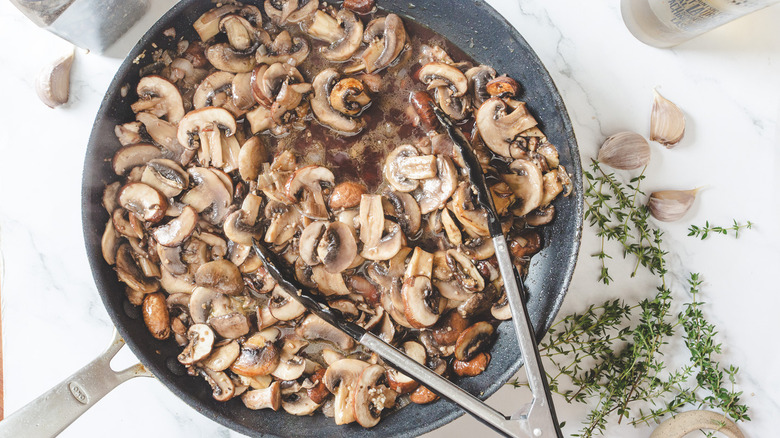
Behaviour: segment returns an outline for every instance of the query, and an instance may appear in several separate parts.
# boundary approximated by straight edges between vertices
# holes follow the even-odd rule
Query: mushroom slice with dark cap
[[[223,402],[227,401],[233,397],[235,393],[235,385],[230,377],[226,373],[207,369],[200,369],[201,374],[212,388],[212,395],[215,400]]]
[[[366,26],[363,37],[363,41],[369,44],[361,56],[363,65],[369,74],[387,67],[395,60],[404,48],[407,40],[407,35],[402,20],[395,14],[388,14],[387,16],[374,19]]]
[[[342,8],[336,15],[336,19],[342,31],[342,37],[335,41],[331,41],[330,46],[321,49],[322,55],[328,60],[336,62],[348,60],[357,50],[360,46],[362,41],[364,28],[362,22],[352,11]]]
[[[421,82],[427,85],[429,90],[441,87],[449,87],[452,91],[451,97],[462,97],[468,90],[468,80],[465,74],[452,65],[440,62],[432,62],[423,66],[418,72],[418,76]]]
[[[301,260],[308,265],[313,266],[321,263],[317,249],[320,241],[328,225],[327,221],[314,221],[303,229],[299,242],[299,252]]]
[[[505,75],[504,75],[491,79],[486,85],[486,91],[491,96],[503,98],[511,98],[518,95],[520,90],[519,84],[513,79]]]
[[[486,88],[487,84],[496,77],[496,71],[492,67],[484,65],[480,65],[471,68],[465,72],[465,75],[468,80],[470,91],[471,89],[474,105],[478,108],[487,100],[491,97]]]
[[[491,308],[491,315],[495,318],[499,320],[508,320],[512,318],[511,310],[509,307],[508,299],[505,292],[504,292],[496,303],[493,304]]]
[[[445,302],[437,290],[433,288],[430,278],[422,276],[414,276],[406,279],[403,284],[401,293],[402,293],[404,304],[404,315],[411,325],[416,328],[422,328],[429,327],[436,323],[444,307]]]
[[[390,220],[385,220],[384,222],[382,238],[373,246],[365,245],[363,250],[360,255],[367,259],[377,261],[388,260],[394,257],[406,243],[406,237],[398,224]]]
[[[265,64],[270,65],[276,63],[284,63],[296,66],[300,64],[306,59],[310,52],[310,48],[306,40],[298,37],[293,38],[286,29],[278,34],[274,40],[267,44],[261,44],[255,53],[258,64]]]
[[[133,255],[133,251],[129,243],[123,243],[118,247],[115,258],[116,270],[118,279],[126,284],[132,289],[144,294],[148,294],[158,291],[160,286],[156,279],[147,277],[142,271]]]
[[[369,363],[355,359],[342,359],[331,363],[325,372],[322,381],[330,392],[336,395],[334,402],[335,408],[335,420],[337,424],[347,424],[355,421],[352,399],[353,390],[363,371],[371,365]]]
[[[281,321],[291,321],[303,315],[306,311],[305,307],[299,302],[291,296],[283,289],[277,285],[273,290],[268,306],[273,317]]]
[[[515,209],[514,213],[518,216],[523,216],[540,206],[544,195],[544,179],[541,171],[538,166],[531,161],[526,159],[519,159],[512,162],[510,166],[511,174],[502,175],[503,180],[507,183],[514,193],[519,203],[519,208]]]
[[[168,204],[167,200],[157,190],[146,184],[138,182],[135,182],[124,185],[120,190],[118,194],[118,199],[119,205],[135,215],[137,218],[147,222],[154,223],[158,222],[164,217]]]
[[[191,179],[194,183],[194,187],[189,190],[181,198],[182,202],[191,206],[204,215],[204,218],[210,223],[216,225],[222,223],[228,212],[228,208],[232,202],[232,195],[212,169],[201,167],[193,167],[188,169]]]
[[[354,135],[362,130],[364,123],[361,119],[347,117],[335,109],[330,100],[331,92],[340,75],[334,68],[327,68],[318,73],[313,80],[312,85],[314,92],[314,97],[311,101],[311,108],[318,121],[323,125],[346,136]]]
[[[457,172],[453,163],[449,157],[438,155],[436,158],[436,167],[437,171],[436,176],[422,181],[422,192],[419,197],[419,204],[422,214],[426,214],[436,210],[442,208],[450,197],[455,193],[457,186]]]
[[[265,0],[264,5],[264,10],[274,23],[278,25],[283,25],[289,23],[298,23],[304,20],[317,11],[318,7],[318,0]]]
[[[497,97],[492,97],[486,101],[479,107],[476,117],[476,125],[484,142],[494,153],[506,157],[511,157],[510,150],[510,145],[519,134],[537,125],[537,121],[528,111],[524,102],[514,101],[507,102]]]
[[[226,15],[234,13],[240,10],[239,6],[232,4],[228,4],[208,11],[203,14],[194,22],[193,27],[200,37],[201,41],[205,42],[217,35],[220,32],[219,25],[221,18]]]
[[[530,212],[525,216],[527,224],[531,226],[538,226],[545,225],[551,222],[555,215],[555,207],[552,205],[546,205],[548,206],[538,208]]]
[[[153,144],[143,143],[139,143],[121,147],[115,154],[112,160],[112,168],[117,175],[123,175],[136,166],[140,166],[146,164],[151,160],[162,157],[163,153],[161,149]]]
[[[282,394],[281,401],[282,408],[289,414],[299,416],[305,416],[313,414],[320,406],[320,404],[316,403],[309,397],[306,389],[302,389],[294,393],[283,395]]]
[[[439,107],[452,119],[456,121],[463,121],[468,117],[471,109],[471,106],[467,96],[456,97],[455,93],[451,87],[441,86],[434,89],[434,97]]]
[[[468,183],[462,182],[453,195],[450,207],[455,216],[468,234],[474,237],[485,237],[489,236],[489,231],[487,227],[487,212],[481,207],[477,207],[473,199],[473,194]]]
[[[277,412],[281,405],[281,400],[280,381],[274,381],[268,388],[251,390],[244,393],[241,398],[246,407],[253,410],[266,409],[272,409]]]
[[[206,107],[222,107],[231,102],[232,86],[233,81],[236,75],[232,73],[224,71],[217,71],[204,78],[196,89],[192,97],[194,109],[200,109]]]
[[[194,154],[177,141],[177,126],[169,122],[162,120],[150,113],[146,112],[136,113],[136,119],[144,125],[146,132],[155,142],[159,144],[171,154],[173,158],[183,165],[191,161]]]
[[[222,338],[229,339],[236,339],[249,333],[251,326],[250,322],[247,316],[241,313],[235,312],[209,318],[208,323]]]
[[[350,291],[347,287],[342,274],[338,273],[333,274],[327,271],[323,265],[318,265],[311,268],[311,281],[315,282],[316,287],[320,293],[326,296],[337,295],[349,295]]]
[[[245,54],[235,49],[228,43],[219,43],[209,46],[206,50],[206,56],[210,63],[220,70],[235,73],[242,73],[249,72],[255,67],[256,63],[255,57],[250,53]]]
[[[188,304],[189,314],[194,323],[206,323],[212,314],[221,314],[229,312],[230,302],[226,296],[212,289],[204,287],[195,287],[191,292],[190,300]]]
[[[400,145],[390,152],[386,158],[383,169],[384,177],[393,188],[400,192],[410,192],[416,189],[419,185],[419,181],[408,176],[408,171],[407,167],[415,163],[409,159],[419,158],[420,154],[416,147],[412,145]],[[406,167],[401,165],[406,163]]]
[[[462,332],[457,341],[454,355],[457,360],[466,361],[470,361],[476,354],[485,350],[493,340],[494,328],[489,322],[481,321],[471,326]]]
[[[303,215],[312,219],[328,219],[328,213],[326,204],[322,193],[323,187],[333,186],[335,179],[333,172],[324,167],[312,165],[303,167],[297,170],[290,176],[286,185],[286,193],[289,199],[297,200],[301,192],[305,191],[304,200],[308,197],[308,202],[304,201],[303,206]]]
[[[240,352],[240,344],[234,340],[214,348],[207,358],[201,361],[202,365],[213,371],[223,371],[228,368],[237,358]]]
[[[221,259],[202,264],[195,274],[195,279],[198,286],[206,287],[227,295],[237,295],[244,291],[244,283],[240,272],[235,264],[225,259]]]
[[[351,265],[357,254],[357,246],[354,235],[351,228],[347,224],[340,222],[333,222],[327,226],[319,241],[317,248],[317,254],[327,271],[333,274],[340,273]]]
[[[352,350],[355,346],[354,340],[340,330],[334,327],[316,315],[310,314],[303,321],[296,329],[296,333],[305,339],[311,340],[320,339],[331,342],[345,352]]]
[[[190,206],[185,206],[181,214],[164,225],[155,228],[152,234],[159,244],[168,247],[177,247],[194,232],[198,219],[198,215],[196,210]]]
[[[181,94],[173,83],[159,76],[153,75],[141,77],[137,86],[138,101],[131,105],[132,110],[137,113],[143,111],[147,111],[159,117],[165,117],[170,123],[177,124],[181,120],[185,113]]]
[[[246,181],[256,181],[260,173],[263,164],[269,161],[267,148],[260,136],[252,136],[244,142],[240,150],[238,158],[238,168],[240,176]]]
[[[237,374],[250,377],[269,375],[278,366],[280,355],[277,347],[270,341],[261,336],[254,335],[242,343],[238,358],[231,365],[230,370]]]
[[[407,394],[415,390],[418,386],[418,382],[402,373],[394,369],[389,369],[386,373],[387,380],[390,388],[400,394]],[[424,365],[427,357],[425,349],[421,344],[413,341],[406,341],[398,348],[415,361]]]
[[[447,264],[453,273],[459,285],[468,291],[475,292],[482,291],[485,287],[485,280],[474,265],[470,259],[458,250],[451,249],[447,251],[446,259]]]
[[[355,418],[360,425],[366,428],[370,428],[378,424],[381,418],[381,414],[384,409],[393,406],[395,401],[393,396],[388,397],[384,367],[377,365],[371,365],[362,372],[355,386],[353,399]]]
[[[205,165],[210,162],[216,167],[221,167],[224,163],[222,151],[221,131],[224,130],[227,137],[232,136],[236,131],[236,121],[232,114],[224,108],[214,107],[205,107],[188,112],[178,125],[177,136],[178,142],[190,149],[196,149],[200,146],[200,162]],[[194,138],[198,136],[199,142]]]
[[[258,240],[262,237],[261,225],[258,221],[262,199],[257,195],[250,193],[244,199],[241,209],[235,211],[227,216],[223,228],[225,235],[232,241],[239,244],[247,246],[251,246],[254,238]]]
[[[422,222],[422,215],[419,205],[415,199],[408,193],[392,191],[388,191],[385,195],[383,203],[388,214],[396,218],[405,235],[412,237],[417,235],[420,230]]]
[[[113,224],[113,220],[109,219],[106,224],[105,230],[101,238],[101,251],[105,261],[110,265],[114,265],[116,261],[116,254],[120,240],[116,230]]]
[[[273,376],[281,380],[287,381],[296,380],[302,376],[306,368],[306,360],[302,357],[283,349],[282,350],[278,367],[270,374]]]
[[[189,186],[189,175],[181,166],[174,161],[161,158],[156,158],[148,161],[141,178],[141,182],[149,185],[157,190],[168,198],[172,198],[178,195]]]
[[[191,365],[204,359],[211,353],[215,338],[213,330],[206,324],[194,324],[188,329],[187,336],[189,343],[182,353],[178,357],[178,361],[185,365]]]
[[[219,26],[220,31],[226,34],[230,46],[237,51],[241,52],[245,52],[254,47],[257,40],[257,31],[249,21],[239,15],[233,14],[229,14],[220,19]]]
[[[331,91],[329,98],[332,108],[345,115],[353,117],[358,115],[371,103],[371,99],[365,91],[364,84],[359,80],[355,78],[345,78],[336,83]]]

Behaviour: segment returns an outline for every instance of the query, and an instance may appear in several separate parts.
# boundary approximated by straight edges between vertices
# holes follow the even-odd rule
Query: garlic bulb
[[[69,97],[70,72],[74,57],[75,52],[71,52],[70,54],[57,60],[53,63],[42,70],[36,79],[36,91],[41,101],[48,106],[53,108],[67,102]]]
[[[674,147],[683,137],[685,130],[685,118],[683,113],[678,106],[662,96],[654,89],[654,100],[651,115],[651,131],[650,140],[656,141],[669,148]]]
[[[618,133],[608,138],[603,144],[598,154],[598,161],[611,167],[623,170],[630,170],[639,168],[646,165],[650,159],[650,147],[645,138],[636,133],[627,131]]]
[[[647,205],[652,216],[657,219],[664,222],[672,222],[680,219],[685,215],[692,205],[695,199],[697,193],[700,188],[689,190],[670,190],[655,192],[651,194]]]

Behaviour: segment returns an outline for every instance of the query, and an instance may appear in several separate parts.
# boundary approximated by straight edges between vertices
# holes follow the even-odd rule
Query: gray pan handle
[[[153,377],[140,363],[118,372],[113,371],[109,363],[125,343],[114,328],[113,340],[107,349],[93,361],[42,395],[0,422],[0,438],[48,438],[56,436],[118,385],[132,378],[141,376]]]

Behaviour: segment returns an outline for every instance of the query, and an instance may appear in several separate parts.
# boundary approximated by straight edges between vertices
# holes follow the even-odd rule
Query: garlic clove
[[[63,57],[41,70],[36,80],[36,91],[41,101],[52,109],[67,102],[69,97],[70,75],[71,67],[74,59],[75,51],[71,51],[69,55]]]
[[[700,188],[689,190],[670,190],[654,192],[650,195],[647,205],[652,216],[657,219],[664,222],[671,222],[681,219],[691,207]]]
[[[650,147],[647,141],[644,137],[636,133],[627,131],[618,133],[608,138],[603,144],[598,153],[598,161],[611,167],[623,170],[630,170],[639,168],[647,165],[650,159]]]
[[[669,148],[673,147],[683,138],[685,130],[685,118],[683,113],[678,106],[662,96],[654,89],[654,98],[651,115],[651,131],[650,140],[655,141]]]

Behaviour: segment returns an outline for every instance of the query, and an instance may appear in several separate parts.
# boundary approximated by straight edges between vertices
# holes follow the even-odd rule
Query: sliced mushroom
[[[491,96],[505,98],[510,98],[518,95],[520,90],[519,84],[513,79],[505,75],[503,75],[490,80],[486,85],[486,91]]]
[[[418,74],[420,81],[427,85],[429,90],[441,87],[449,87],[452,91],[451,97],[462,97],[468,90],[468,80],[465,74],[452,65],[440,62],[432,62],[424,65],[419,71]]]
[[[319,292],[326,296],[337,295],[349,295],[350,291],[347,287],[342,274],[340,273],[331,273],[326,270],[324,266],[319,265],[312,268],[312,272],[311,279],[315,284]]]
[[[457,189],[452,197],[451,208],[455,216],[463,227],[465,231],[474,237],[489,237],[489,232],[487,222],[487,213],[483,208],[476,205],[473,199],[473,192],[471,191],[468,183],[462,182]]]
[[[137,86],[137,93],[140,100],[130,106],[134,112],[148,111],[159,117],[165,117],[170,123],[177,124],[181,120],[185,113],[181,95],[176,86],[167,80],[159,76],[154,75],[150,75],[141,78]]]
[[[150,186],[146,184],[138,182],[134,182],[125,185],[120,190],[118,194],[118,199],[119,205],[135,215],[139,219],[152,223],[158,222],[164,217],[168,204],[167,199],[163,197],[160,193]]]
[[[189,303],[189,312],[190,316],[195,323],[206,323],[209,319],[212,313],[217,314],[227,313],[230,304],[229,300],[226,296],[208,288],[202,287],[196,287],[192,292]]]
[[[314,402],[308,395],[306,389],[301,390],[291,394],[283,395],[281,401],[282,407],[288,414],[299,416],[312,415],[320,406],[320,404]]]
[[[419,203],[422,214],[426,214],[436,210],[442,208],[455,191],[457,187],[457,172],[451,159],[445,156],[439,155],[436,159],[437,176],[434,178],[427,179],[422,181],[422,192],[419,198]]]
[[[292,199],[297,199],[299,194],[305,189],[311,196],[313,205],[304,212],[304,215],[313,219],[328,219],[327,209],[322,191],[323,186],[333,186],[335,178],[332,172],[327,168],[320,166],[305,166],[295,171],[290,177],[287,183],[286,188],[287,196]]]
[[[156,241],[161,245],[168,247],[177,247],[194,232],[198,219],[198,215],[196,210],[190,206],[185,206],[181,214],[164,225],[155,228],[152,233]]]
[[[303,321],[296,329],[296,333],[305,339],[313,340],[320,339],[331,342],[344,351],[349,351],[354,348],[355,342],[348,335],[334,327],[316,315],[310,314]]]
[[[383,169],[384,177],[394,189],[400,192],[410,192],[416,189],[419,185],[419,180],[410,178],[406,169],[402,166],[403,160],[409,161],[408,159],[420,156],[419,151],[413,145],[401,145],[393,150],[387,155]],[[457,176],[453,172],[453,177]]]
[[[224,71],[216,71],[208,76],[199,84],[194,93],[193,98],[193,108],[198,109],[209,107],[224,107],[228,110],[237,110],[232,103],[232,88],[233,82],[236,76],[232,73]]]
[[[202,167],[194,167],[187,170],[195,186],[182,196],[181,201],[196,209],[199,213],[203,213],[207,221],[212,224],[221,224],[228,212],[228,208],[232,202],[232,195],[227,189],[215,172],[211,169]]]
[[[483,103],[477,112],[476,119],[476,125],[484,142],[494,153],[506,157],[511,157],[510,150],[510,145],[521,132],[533,127],[537,124],[536,120],[527,110],[524,102],[511,101],[512,106],[500,98],[492,97]]]
[[[195,154],[191,151],[185,149],[184,145],[180,144],[177,139],[177,126],[169,122],[162,120],[150,113],[146,112],[136,113],[136,119],[144,125],[147,134],[151,137],[153,141],[162,146],[171,154],[173,158],[183,165],[189,163]]]
[[[267,243],[272,243],[278,246],[286,245],[298,231],[301,221],[301,214],[297,208],[290,208],[280,203],[269,202],[266,208],[266,216],[272,217],[271,222],[268,227],[263,240]],[[279,209],[282,213],[276,213],[269,215],[269,210]]]
[[[341,222],[334,222],[327,226],[321,238],[317,247],[318,258],[322,261],[326,270],[333,274],[339,273],[352,264],[352,262],[357,255],[357,245],[351,228],[347,225]]]
[[[178,125],[177,138],[179,143],[190,149],[200,148],[200,160],[203,165],[211,163],[216,167],[220,167],[224,165],[223,154],[223,147],[221,139],[222,131],[225,130],[225,136],[232,136],[236,131],[236,121],[232,114],[223,108],[215,107],[206,107],[188,112]],[[199,142],[194,139],[197,135]]]
[[[519,207],[513,212],[518,216],[523,216],[540,206],[544,196],[544,179],[540,169],[532,161],[525,159],[519,159],[512,162],[510,169],[514,173],[501,176],[512,190],[516,196]]]
[[[367,259],[377,261],[388,260],[394,257],[406,243],[406,237],[398,224],[390,220],[384,220],[383,234],[379,241],[376,245],[372,246],[365,245],[363,250],[360,255]]]
[[[238,374],[251,377],[268,375],[276,368],[279,362],[280,356],[279,352],[272,342],[266,340],[260,335],[255,342],[254,337],[249,340],[245,341],[241,347],[240,353],[238,357],[231,366],[230,370]]]
[[[205,54],[209,62],[215,67],[220,70],[233,73],[242,73],[249,72],[255,67],[256,63],[255,58],[250,51],[244,52],[245,51],[235,49],[228,43],[219,43],[210,46],[206,49]]]
[[[178,357],[178,361],[185,365],[191,365],[204,359],[211,353],[215,337],[213,330],[207,324],[194,324],[188,329],[187,336],[189,340],[189,344]]]
[[[262,139],[258,136],[251,136],[241,147],[238,158],[238,165],[239,173],[245,181],[256,181],[262,167],[262,164],[268,162],[268,155],[266,147]]]
[[[386,16],[373,19],[366,27],[364,32],[363,39],[369,45],[361,56],[365,70],[370,73],[386,68],[396,59],[404,48],[407,40],[407,35],[403,25],[403,21],[395,14],[389,14]]]
[[[232,380],[226,373],[222,372],[213,371],[209,369],[201,369],[201,374],[212,388],[212,396],[218,401],[224,402],[232,398],[235,393],[235,386]]]
[[[226,339],[235,339],[245,335],[250,331],[251,327],[250,322],[247,316],[241,313],[234,312],[229,314],[212,317],[208,321],[209,325],[222,337]]]
[[[546,205],[548,206],[538,208],[526,214],[526,223],[531,226],[538,226],[545,225],[551,222],[555,215],[555,207],[552,205]]]
[[[306,366],[306,362],[304,358],[283,349],[280,358],[279,366],[270,374],[273,376],[281,380],[288,381],[298,379],[304,373]]]
[[[401,192],[392,191],[388,191],[385,195],[386,202],[385,209],[389,214],[395,218],[406,235],[412,237],[416,236],[421,229],[422,219],[421,211],[418,203],[410,194]]]
[[[201,364],[205,367],[213,371],[223,371],[228,368],[238,357],[240,353],[240,347],[238,342],[234,340],[224,345],[214,348],[210,355],[206,359],[201,361]]]
[[[114,265],[116,261],[116,255],[119,244],[119,237],[113,224],[113,220],[109,219],[101,239],[101,251],[105,261],[110,265]]]
[[[267,44],[261,44],[255,53],[258,64],[265,64],[270,65],[278,62],[298,66],[306,59],[310,52],[309,45],[306,40],[298,37],[293,38],[288,31],[284,30],[277,35],[273,41]]]
[[[244,289],[244,284],[238,267],[228,260],[224,259],[220,259],[203,264],[195,274],[195,279],[198,286],[206,287],[227,295],[233,295],[240,294]]]
[[[509,307],[507,298],[506,293],[503,293],[497,302],[492,305],[491,310],[491,315],[499,320],[507,320],[512,318],[511,310]]]
[[[328,201],[328,205],[331,210],[338,210],[356,207],[360,204],[362,195],[368,191],[363,184],[348,181],[336,185],[331,192],[331,195]]]
[[[140,143],[121,147],[115,154],[111,162],[114,172],[118,175],[123,175],[136,166],[140,166],[146,164],[150,161],[162,156],[162,152],[158,146],[146,143]]]
[[[266,388],[248,391],[241,396],[242,401],[246,407],[253,410],[266,409],[272,409],[277,412],[281,405],[281,398],[280,383],[276,381]]]
[[[322,54],[327,60],[338,62],[348,60],[357,50],[360,46],[362,41],[364,28],[362,22],[352,11],[342,8],[336,15],[336,19],[341,28],[341,37],[335,41],[331,41],[330,46],[322,49]]]
[[[313,14],[318,8],[318,0],[265,0],[264,9],[266,13],[276,25],[283,25],[289,23],[298,23],[304,20]]]
[[[359,80],[354,78],[345,78],[336,83],[332,89],[329,98],[330,103],[335,110],[347,116],[356,117],[365,110],[371,102],[371,98],[365,92],[363,83]]]
[[[366,428],[370,428],[378,424],[381,418],[381,414],[384,409],[394,404],[395,400],[388,400],[385,383],[385,372],[384,367],[377,365],[371,365],[362,372],[355,386],[354,403],[355,420],[362,426]]]
[[[271,314],[275,319],[283,321],[289,321],[297,318],[304,314],[306,310],[304,306],[296,299],[291,296],[284,290],[280,286],[276,286],[273,290],[272,296],[268,305]]]
[[[400,394],[407,394],[413,391],[417,388],[418,384],[415,380],[401,373],[394,369],[391,369],[386,372],[389,387]],[[425,349],[421,344],[413,341],[407,341],[402,344],[399,349],[418,363],[425,365],[427,356]]]
[[[438,291],[432,287],[430,278],[422,276],[416,276],[405,279],[401,292],[404,303],[404,315],[410,324],[416,328],[422,328],[429,327],[436,323],[443,309],[444,301]]]
[[[454,354],[456,359],[462,361],[469,361],[477,354],[486,349],[492,340],[494,332],[493,326],[489,322],[481,321],[464,330],[458,338]]]
[[[222,17],[228,14],[234,13],[240,9],[240,6],[229,4],[216,8],[212,9],[203,14],[194,22],[193,26],[200,37],[201,41],[205,42],[217,35],[219,32],[219,23]]]
[[[490,361],[490,356],[488,353],[482,352],[477,354],[469,361],[454,360],[452,364],[453,370],[458,376],[471,377],[476,376],[482,373],[487,367]]]
[[[462,332],[470,326],[467,320],[454,309],[444,315],[431,330],[432,337],[437,344],[441,346],[448,346],[455,345]]]
[[[157,158],[147,162],[141,178],[142,182],[154,188],[167,197],[172,198],[179,195],[182,191],[188,187],[189,181],[189,177],[188,173],[172,160]]]
[[[313,80],[312,85],[314,92],[314,96],[311,102],[311,108],[319,123],[343,135],[348,136],[354,135],[362,130],[364,123],[361,119],[348,117],[336,110],[331,102],[331,93],[340,75],[335,69],[328,68],[321,71]]]
[[[492,67],[484,65],[473,67],[465,72],[466,77],[469,83],[469,87],[472,92],[474,105],[478,108],[487,100],[491,97],[487,90],[487,84],[496,77],[496,72]]]
[[[459,285],[463,288],[469,291],[474,292],[482,291],[485,287],[485,283],[484,279],[470,259],[459,251],[451,249],[447,251],[447,257],[446,255],[447,264],[453,273]]]

